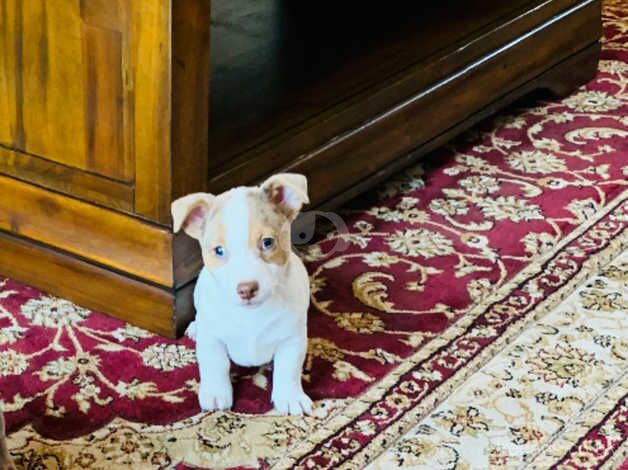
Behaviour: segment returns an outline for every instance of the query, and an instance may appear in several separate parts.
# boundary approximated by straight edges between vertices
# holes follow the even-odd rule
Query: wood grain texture
[[[206,0],[181,0],[173,4],[172,33],[173,37],[172,66],[172,179],[172,200],[190,193],[206,191],[207,184],[208,158],[209,93],[210,59],[210,2]]]
[[[225,29],[232,35],[233,49],[220,65],[232,71],[227,74],[237,83],[239,73],[253,81],[254,70],[263,73],[265,63],[280,63],[285,77],[276,79],[273,87],[254,84],[244,92],[226,83],[218,90],[220,76],[215,73],[216,80],[212,81],[212,99],[227,102],[244,102],[240,95],[245,94],[253,105],[263,103],[273,114],[266,113],[254,108],[237,116],[229,112],[229,104],[222,104],[238,132],[232,145],[227,142],[222,152],[222,166],[210,169],[209,188],[217,193],[245,181],[259,180],[294,163],[298,159],[325,151],[331,152],[337,140],[351,133],[361,132],[362,127],[393,109],[469,64],[487,55],[573,7],[586,3],[572,0],[551,0],[517,3],[474,2],[475,9],[459,2],[443,2],[441,7],[429,7],[441,16],[411,16],[416,22],[405,36],[398,37],[392,21],[383,22],[391,28],[391,39],[363,53],[366,57],[358,58],[351,56],[337,71],[316,74],[303,86],[309,93],[299,90],[282,91],[299,71],[291,72],[290,60],[298,67],[304,60],[288,46],[277,46],[274,42],[282,42],[281,29],[276,32],[279,38],[262,49],[256,36],[236,35],[239,25],[216,26],[216,36]],[[601,27],[599,3],[586,12],[597,20],[596,32],[578,32],[576,25],[571,33],[563,31],[552,36],[552,40],[568,45],[571,39],[581,47],[599,38]],[[502,65],[507,72],[517,69],[531,77],[526,68],[547,45],[539,44],[541,51],[531,49],[531,56],[518,63],[512,61]],[[430,124],[435,121],[441,126],[445,120],[438,117],[447,105],[441,104],[421,116]],[[240,57],[246,47],[258,47],[258,56],[248,68]],[[367,81],[349,92],[343,90],[344,80],[355,81],[356,77],[371,77],[371,84]],[[484,93],[484,83],[468,87],[467,94],[476,96],[481,107]],[[236,127],[250,114],[269,122],[264,124]],[[569,55],[570,51],[557,47],[550,63],[556,63]],[[416,146],[426,135],[422,134],[403,138]],[[260,130],[275,122],[265,140],[259,140]],[[351,32],[342,30],[330,32],[351,41]],[[249,149],[237,155],[231,152],[248,144]],[[328,95],[337,90],[336,105]],[[460,9],[466,10],[464,15],[452,14]],[[379,72],[379,78],[372,78],[374,68]],[[290,124],[280,120],[292,115]],[[247,24],[254,21],[247,18],[241,20]],[[578,39],[588,35],[585,44]],[[213,117],[222,119],[214,109]],[[338,152],[336,159],[345,159]],[[211,147],[213,152],[218,153],[219,149]],[[332,53],[330,45],[325,51]],[[442,27],[447,20],[448,28]]]
[[[51,294],[68,299],[82,306],[124,319],[138,326],[168,337],[174,337],[177,332],[173,316],[175,297],[172,291],[156,287],[137,281],[32,242],[20,239],[4,232],[0,231],[0,246],[2,274],[24,283],[36,286]]]
[[[333,210],[377,184],[415,162],[430,152],[445,144],[453,138],[484,119],[496,113],[522,97],[537,90],[548,90],[555,96],[560,97],[595,77],[601,46],[598,41],[574,54],[542,74],[533,78],[515,90],[486,105],[481,109],[454,126],[449,128],[434,138],[426,142],[410,152],[396,159],[376,172],[356,183],[318,206],[322,210]]]
[[[171,0],[137,0],[129,3],[126,21],[129,29],[129,54],[126,65],[127,86],[132,91],[133,129],[131,138],[134,144],[135,178],[135,209],[136,213],[150,219],[165,223],[169,222],[172,185],[171,175],[172,171],[171,151],[172,147],[171,134],[172,115],[171,94],[172,81],[171,74]]]
[[[64,0],[57,2],[49,2],[45,0],[32,0],[22,3],[22,16],[16,20],[21,21],[22,39],[22,81],[23,93],[22,110],[25,141],[22,150],[79,168],[86,168],[87,161],[84,146],[86,139],[84,66],[81,20],[77,1]]]
[[[86,168],[92,172],[122,181],[131,181],[133,177],[131,162],[123,148],[122,133],[123,118],[122,109],[122,36],[120,32],[85,25],[84,30],[85,64],[86,124]]]
[[[171,233],[169,206],[172,199],[185,193],[207,189],[217,192],[239,184],[251,184],[278,170],[303,171],[309,178],[313,205],[335,205],[354,195],[527,92],[542,87],[561,95],[588,79],[595,70],[601,26],[599,0],[471,0],[464,5],[454,0],[411,6],[418,11],[441,12],[437,15],[403,15],[396,9],[371,13],[371,21],[347,30],[343,15],[353,18],[351,2],[338,7],[332,19],[321,13],[320,6],[264,0],[258,2],[215,0],[212,7],[232,12],[233,22],[214,21],[214,31],[224,35],[222,46],[213,50],[212,106],[208,111],[210,2],[203,0],[0,0],[0,133],[0,251],[0,272],[167,335],[180,334],[192,315],[191,293],[201,262],[196,241]],[[214,124],[208,118],[225,109],[225,102],[238,104]],[[230,128],[220,139],[216,130],[223,124]],[[314,17],[316,27],[303,27]]]
[[[133,212],[134,191],[132,186],[92,173],[77,171],[73,168],[44,159],[0,146],[0,173],[62,193],[117,209],[127,212]]]
[[[0,4],[0,132],[0,144],[14,146],[22,143],[22,130],[18,121],[18,101],[21,109],[22,96],[18,92],[22,74],[21,65],[18,60],[21,55],[21,35],[16,28],[19,24],[16,20],[19,13],[18,5],[13,2],[2,0]]]
[[[589,2],[585,6],[531,31],[524,39],[511,42],[485,58],[470,64],[459,73],[438,82],[426,92],[422,92],[400,104],[388,112],[376,117],[359,128],[340,136],[331,143],[297,158],[279,170],[299,172],[308,175],[311,190],[310,198],[314,204],[320,203],[343,191],[341,187],[349,181],[359,181],[375,173],[386,164],[439,135],[443,130],[464,120],[490,102],[494,101],[543,72],[549,63],[553,65],[579,50],[587,47],[600,31],[599,21],[595,19],[594,11],[599,11],[599,2]]]
[[[0,176],[0,186],[2,194],[0,201],[0,229],[27,238],[32,239],[97,263],[164,286],[173,286],[172,259],[172,237],[169,231],[116,212],[50,192],[8,177]]]
[[[81,173],[97,175],[128,184],[124,196],[134,192],[132,187],[134,172],[130,142],[126,147],[122,130],[125,123],[122,74],[125,34],[119,0],[57,0],[53,2],[46,0],[1,0],[0,5],[0,129],[0,144],[8,151],[20,153],[48,161],[47,165],[29,166],[25,174],[17,176],[25,180],[33,179],[35,172],[45,166],[53,171],[34,178],[40,184],[57,190],[59,186],[52,176],[59,173],[67,175],[71,168],[76,172],[76,177],[66,178],[64,184],[67,189],[69,178],[76,181],[88,178]],[[114,190],[111,194],[98,194],[94,201],[129,210],[129,201],[116,199],[122,192]],[[89,199],[89,194],[77,185],[75,195]],[[11,174],[21,171],[21,166],[11,165]],[[106,185],[101,185],[101,191],[106,190]]]

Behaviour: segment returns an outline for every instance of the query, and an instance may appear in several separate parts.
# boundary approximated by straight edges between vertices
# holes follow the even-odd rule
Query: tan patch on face
[[[226,198],[217,198],[206,221],[203,235],[200,241],[202,256],[205,267],[210,270],[220,266],[226,261],[226,258],[220,258],[215,255],[214,249],[218,246],[225,247],[226,239],[226,233],[222,214],[222,210],[226,202]]]
[[[249,245],[250,249],[256,251],[265,262],[281,265],[286,264],[291,250],[290,229],[290,224],[288,218],[283,214],[277,211],[262,190],[250,192],[247,196],[250,212]],[[265,237],[272,237],[275,241],[274,247],[267,251],[262,250],[261,240]]]

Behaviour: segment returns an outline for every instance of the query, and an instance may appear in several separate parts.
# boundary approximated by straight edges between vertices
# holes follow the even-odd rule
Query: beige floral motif
[[[64,325],[70,325],[85,320],[90,314],[89,310],[85,309],[74,304],[67,300],[49,296],[42,296],[42,297],[29,300],[21,306],[21,312],[33,325],[54,328]]]
[[[59,380],[70,375],[77,369],[74,361],[64,358],[59,358],[49,362],[35,374],[43,381]]]
[[[64,458],[63,454],[52,451],[36,452],[31,449],[27,451],[19,454],[18,453],[15,463],[19,468],[42,470],[44,469],[49,470],[67,470],[67,468],[64,464]]]
[[[590,198],[585,199],[579,199],[571,201],[565,208],[574,214],[579,222],[584,222],[588,220],[596,214],[599,209],[599,204],[594,200]]]
[[[538,206],[521,199],[518,199],[513,196],[499,196],[496,198],[485,198],[478,201],[477,204],[481,209],[483,214],[496,220],[501,220],[508,219],[514,222],[528,221],[533,220],[542,220],[543,216]]]
[[[0,328],[0,345],[5,344],[11,344],[15,343],[18,339],[22,338],[24,333],[28,329],[15,325],[11,325]]]
[[[600,274],[601,276],[615,281],[622,282],[628,282],[628,263],[621,265],[610,265],[603,269]]]
[[[575,94],[563,100],[564,104],[578,112],[600,112],[611,111],[617,109],[621,106],[621,101],[605,92],[601,91],[586,90]]]
[[[592,310],[600,310],[608,312],[619,310],[628,310],[628,302],[623,299],[622,293],[618,292],[601,292],[594,289],[581,292],[582,303],[585,308]]]
[[[622,61],[612,60],[600,60],[598,64],[598,69],[603,72],[614,74],[628,73],[628,63]]]
[[[150,337],[151,334],[145,330],[129,324],[125,324],[124,327],[119,328],[113,331],[111,334],[114,338],[121,342],[127,340],[131,340],[136,342],[143,338]]]
[[[487,450],[489,468],[492,470],[505,470],[509,468],[509,455],[507,451],[501,447],[492,447]]]
[[[555,247],[556,241],[554,237],[550,234],[545,232],[540,233],[530,232],[521,240],[524,245],[526,252],[532,256],[545,254],[550,251]]]
[[[411,192],[423,188],[425,184],[422,178],[424,171],[421,165],[416,165],[407,171],[392,178],[382,185],[378,192],[381,199],[386,199],[394,197],[400,194]]]
[[[564,171],[567,169],[564,161],[556,157],[551,154],[534,150],[536,151],[530,151],[514,152],[506,158],[507,163],[514,169],[525,173],[534,174],[547,174]]]
[[[377,316],[372,314],[355,312],[357,313],[349,313],[342,314],[336,317],[335,320],[338,326],[346,330],[362,334],[372,334],[376,332],[382,331],[386,328],[384,322]]]
[[[157,444],[150,437],[139,435],[130,431],[124,431],[120,433],[113,435],[105,445],[106,447],[105,452],[108,457],[108,460],[117,465],[130,467],[142,464],[148,460],[153,460],[157,463],[167,462],[170,459],[165,455],[161,454]],[[161,466],[157,468],[165,468],[165,466]]]
[[[410,402],[409,398],[405,394],[397,393],[393,393],[386,397],[385,404],[392,408],[403,409],[407,407]]]
[[[558,344],[552,350],[540,349],[536,357],[528,359],[526,363],[531,367],[530,372],[548,383],[552,383],[562,387],[567,384],[577,383],[577,379],[581,377],[586,371],[595,364],[595,355],[569,345]]]
[[[472,194],[480,195],[484,195],[496,192],[501,188],[496,178],[481,175],[477,176],[475,175],[466,178],[459,181],[459,184],[467,191]]]
[[[141,382],[135,377],[130,383],[120,382],[116,385],[116,390],[121,396],[126,397],[132,400],[139,399],[143,399],[149,396],[153,392],[157,391],[156,383],[150,382]]]
[[[452,217],[460,215],[464,215],[468,213],[468,205],[466,201],[459,199],[433,199],[430,203],[430,209],[434,212],[444,216],[448,216]]]
[[[157,343],[148,347],[141,352],[142,359],[145,364],[159,370],[166,371],[170,371],[184,367],[195,362],[196,359],[194,351],[182,345],[174,344],[169,344]]]
[[[499,168],[489,163],[483,159],[470,155],[456,155],[456,161],[466,166],[470,169],[478,173],[487,175],[492,174],[496,174],[499,170]]]
[[[83,373],[81,373],[72,380],[72,383],[79,387],[79,391],[72,395],[72,399],[76,401],[81,411],[86,414],[88,413],[91,407],[91,401],[101,406],[105,406],[113,400],[113,397],[109,396],[103,398],[101,395],[102,390],[100,386],[95,383],[95,379],[90,375]]]
[[[390,281],[395,281],[392,275],[380,272],[365,272],[356,277],[352,283],[352,287],[353,295],[362,303],[377,310],[384,311],[389,311],[393,308],[393,304],[387,300],[388,296],[388,291],[387,286],[376,279],[384,279]]]
[[[401,211],[400,221],[409,223],[413,224],[417,224],[427,222],[430,218],[429,214],[425,211],[414,208],[406,209]]]
[[[20,353],[10,349],[5,351],[0,351],[0,377],[20,374],[26,371],[29,363],[27,357]]]
[[[488,425],[484,416],[480,414],[479,410],[475,407],[471,406],[458,406],[454,409],[438,412],[433,415],[435,419],[445,422],[449,425],[449,432],[455,436],[460,436],[464,434],[475,435],[480,431],[488,431]]]
[[[431,258],[437,256],[443,256],[451,254],[454,252],[452,241],[439,233],[420,228],[421,229],[410,229],[403,231],[398,231],[388,238],[388,244],[393,250],[408,256],[421,256],[427,258]]]
[[[536,441],[540,441],[544,437],[544,433],[540,430],[527,426],[523,426],[518,428],[510,428],[510,431],[513,437],[512,440],[515,444],[527,444]]]
[[[308,354],[314,357],[318,357],[332,363],[343,358],[344,354],[339,350],[333,342],[322,338],[310,338],[308,341]]]
[[[467,290],[472,300],[476,302],[487,296],[491,290],[491,284],[489,280],[485,278],[480,278],[471,280],[467,285]]]
[[[373,267],[389,267],[395,263],[399,262],[399,258],[388,253],[384,252],[371,252],[363,255],[363,260],[366,265]]]
[[[414,467],[423,465],[439,451],[439,446],[427,440],[420,437],[418,437],[403,439],[394,449],[394,455],[397,465],[405,467]]]

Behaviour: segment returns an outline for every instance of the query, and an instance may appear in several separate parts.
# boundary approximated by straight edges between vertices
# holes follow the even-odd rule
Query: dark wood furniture
[[[180,334],[192,315],[191,292],[201,261],[194,240],[172,233],[169,206],[173,199],[193,191],[218,192],[237,184],[253,183],[277,171],[297,171],[308,175],[313,205],[336,206],[527,92],[544,87],[561,96],[595,75],[601,31],[600,0],[481,0],[398,3],[384,7],[361,2],[293,2],[277,0],[213,0],[210,18],[210,0],[5,0],[0,11],[0,273],[168,336]]]

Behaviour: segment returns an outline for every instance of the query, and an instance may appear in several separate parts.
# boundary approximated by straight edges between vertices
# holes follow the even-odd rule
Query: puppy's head
[[[303,175],[286,173],[272,176],[258,187],[238,187],[216,196],[205,193],[194,193],[176,200],[171,205],[174,233],[183,229],[186,233],[199,241],[205,266],[216,280],[228,299],[239,305],[256,306],[268,299],[280,282],[291,251],[290,226],[303,204],[309,202],[307,194],[307,180]]]

